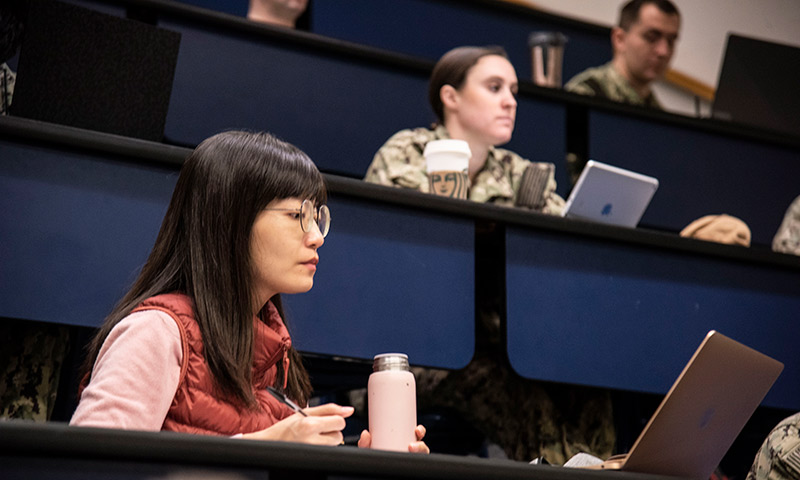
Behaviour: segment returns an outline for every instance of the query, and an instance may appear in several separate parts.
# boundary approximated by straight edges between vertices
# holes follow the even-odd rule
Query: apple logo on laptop
[[[699,428],[702,429],[706,428],[713,418],[716,412],[713,407],[706,410],[702,416],[698,425]]]
[[[611,213],[612,209],[612,205],[613,204],[609,203],[602,208],[601,213],[604,216],[609,216]]]

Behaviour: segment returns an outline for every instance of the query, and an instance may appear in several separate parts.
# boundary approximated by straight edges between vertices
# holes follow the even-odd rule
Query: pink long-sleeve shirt
[[[183,353],[179,329],[176,323],[168,314],[155,310],[146,310],[129,315],[114,327],[102,345],[92,371],[91,381],[82,393],[79,404],[69,425],[155,431],[160,431],[178,387]]]

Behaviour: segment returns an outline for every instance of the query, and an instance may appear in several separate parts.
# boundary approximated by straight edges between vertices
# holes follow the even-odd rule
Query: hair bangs
[[[238,161],[244,161],[247,166],[243,169],[237,181],[241,187],[252,188],[257,210],[263,209],[275,199],[293,198],[310,199],[321,205],[327,201],[327,194],[324,179],[314,163],[302,150],[267,133],[226,132],[237,137],[240,151],[235,155]]]
[[[291,198],[310,199],[317,205],[321,205],[327,202],[327,192],[323,177],[309,157],[300,150],[286,151],[283,159],[279,160],[281,175],[271,175],[270,188],[266,189],[267,197],[267,203],[275,199]]]

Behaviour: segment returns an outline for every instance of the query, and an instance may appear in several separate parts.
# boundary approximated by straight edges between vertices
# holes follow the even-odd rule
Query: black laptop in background
[[[98,131],[154,141],[162,140],[180,42],[180,34],[140,22],[53,0],[32,0],[20,51],[15,89],[10,111],[11,115]]]
[[[718,119],[732,121],[757,127],[775,130],[800,137],[800,48],[731,34],[728,38],[722,67],[712,108],[712,116]]]

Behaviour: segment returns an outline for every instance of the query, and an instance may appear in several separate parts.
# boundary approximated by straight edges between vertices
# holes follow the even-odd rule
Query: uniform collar
[[[652,107],[661,108],[660,105],[651,89],[646,97],[643,98],[631,85],[627,78],[625,78],[614,66],[612,61],[607,64],[609,73],[614,83],[621,86],[625,89],[627,95],[640,100],[642,105]]]

